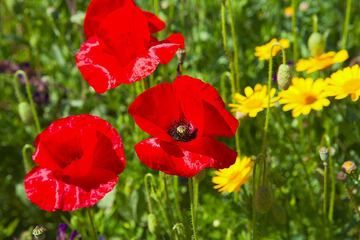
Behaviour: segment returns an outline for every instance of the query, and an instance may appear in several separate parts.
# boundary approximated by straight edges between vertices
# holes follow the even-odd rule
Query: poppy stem
[[[145,193],[146,199],[148,206],[148,210],[150,214],[153,213],[153,209],[150,194],[150,189],[153,184],[153,178],[152,174],[148,173],[149,174],[146,174],[144,178],[145,186]]]
[[[291,5],[294,11],[292,17],[292,26],[293,44],[293,58],[294,62],[296,62],[298,58],[298,48],[297,31],[297,0],[292,0],[291,3]]]
[[[92,209],[88,208],[85,210],[87,210],[87,214],[89,219],[92,230],[93,239],[98,239],[96,227],[94,222]]]
[[[227,39],[226,22],[226,0],[222,0],[221,9],[221,28],[223,45],[225,53],[227,56],[229,63],[230,72],[231,88],[232,94],[233,96],[236,92],[235,74],[234,67],[233,59],[230,52],[228,45]]]
[[[22,70],[18,70],[14,75],[15,80],[13,81],[17,81],[17,79],[21,76],[25,81],[26,90],[27,96],[30,106],[34,121],[35,124],[36,134],[40,133],[41,131],[38,115],[36,110],[34,102],[32,96],[30,83],[26,73]]]
[[[327,162],[325,162],[323,163],[324,167],[324,176],[323,196],[323,210],[324,224],[324,228],[327,229],[327,200],[328,190],[327,192],[328,184],[328,169]]]
[[[350,21],[351,10],[352,0],[347,0],[346,3],[346,11],[344,24],[342,36],[341,47],[342,49],[346,49],[347,43],[348,33],[348,29]]]
[[[189,178],[188,182],[189,184],[190,205],[191,211],[191,218],[193,234],[192,239],[194,240],[198,240],[197,233],[197,218],[196,213],[197,215],[198,196],[198,182],[195,175],[195,177]]]
[[[234,53],[233,57],[234,73],[235,85],[236,89],[239,89],[240,83],[239,79],[240,81],[239,54],[239,49],[238,44],[234,17],[232,4],[232,0],[227,0],[228,2],[228,9],[230,16],[230,26],[231,34],[233,42],[233,47]]]
[[[33,165],[31,160],[29,158],[27,154],[27,151],[30,150],[33,152],[34,151],[34,147],[33,146],[29,144],[25,144],[22,149],[22,154],[23,162],[25,173],[25,174],[29,172],[32,168]]]

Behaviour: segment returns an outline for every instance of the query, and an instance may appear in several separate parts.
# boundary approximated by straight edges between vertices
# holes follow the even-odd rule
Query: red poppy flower
[[[173,58],[179,48],[184,48],[184,37],[180,34],[173,34],[163,41],[159,41],[150,34],[160,31],[165,28],[165,23],[152,13],[141,10],[132,0],[92,0],[87,10],[84,24],[84,28],[87,39],[82,45],[76,56],[77,65],[85,80],[94,88],[97,93],[102,93],[123,83],[129,84],[142,79],[153,73],[159,64],[166,64]]]
[[[141,161],[150,168],[162,171],[168,174],[186,177],[191,177],[195,175],[204,168],[225,168],[233,164],[236,158],[236,152],[229,148],[224,144],[215,139],[220,136],[229,137],[234,136],[239,123],[225,108],[224,103],[215,89],[210,85],[205,83],[198,79],[192,78],[188,76],[180,76],[172,83],[163,83],[149,89],[137,97],[131,105],[129,111],[140,128],[151,135],[152,137],[142,141],[135,146],[136,153]]]
[[[107,193],[113,189],[118,180],[118,174],[123,171],[125,164],[125,159],[122,141],[116,130],[107,122],[98,117],[84,114],[65,118],[57,120],[41,133],[37,137],[35,142],[36,150],[33,156],[33,160],[37,165],[25,176],[25,190],[28,197],[32,202],[44,210],[50,211],[61,210],[68,211],[91,206],[97,203]]]

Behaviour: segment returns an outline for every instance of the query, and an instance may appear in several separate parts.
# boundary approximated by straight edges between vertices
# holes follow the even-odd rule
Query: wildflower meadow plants
[[[34,1],[6,0],[0,2],[0,78],[1,138],[0,239],[175,239],[179,240],[200,239],[358,239],[360,235],[360,201],[358,165],[360,161],[360,116],[359,112],[360,78],[359,55],[360,1],[305,1],[295,0],[273,1],[246,1],[98,0]]]

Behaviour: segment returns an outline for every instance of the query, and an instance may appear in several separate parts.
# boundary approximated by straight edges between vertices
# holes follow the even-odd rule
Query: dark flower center
[[[168,131],[168,133],[174,140],[178,141],[187,142],[192,140],[196,137],[197,129],[191,124],[190,123],[183,120],[182,120],[178,122],[177,122],[170,127]]]

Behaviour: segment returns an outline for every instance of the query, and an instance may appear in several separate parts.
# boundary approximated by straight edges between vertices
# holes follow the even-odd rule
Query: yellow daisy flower
[[[335,99],[342,99],[350,95],[353,102],[354,101],[358,101],[360,94],[360,69],[359,65],[353,65],[355,66],[345,68],[334,73],[326,80],[328,84],[327,93],[331,96],[335,96]]]
[[[304,78],[293,78],[292,83],[288,90],[283,91],[279,93],[280,98],[279,102],[284,105],[282,110],[287,111],[292,110],[292,116],[297,117],[302,114],[304,115],[308,115],[312,109],[315,110],[321,110],[325,106],[329,106],[330,102],[327,98],[328,96],[325,91],[327,87],[327,83],[322,79],[318,79],[314,81],[312,78],[302,79]]]
[[[346,50],[342,50],[338,52],[331,51],[320,55],[316,57],[314,57],[307,59],[301,59],[297,62],[296,67],[296,71],[303,72],[301,71],[305,71],[308,73],[312,73],[329,67],[336,63],[340,63],[343,62],[348,59],[349,56],[347,51]]]
[[[249,114],[250,117],[256,117],[259,112],[268,107],[268,95],[267,86],[259,84],[256,84],[255,88],[253,89],[249,86],[245,88],[245,96],[238,93],[234,94],[233,99],[234,103],[228,105],[232,108],[232,112],[239,112],[243,114]],[[276,91],[273,87],[270,92],[270,106],[273,106],[278,99],[278,97],[274,97]]]
[[[284,15],[287,17],[292,17],[294,13],[294,11],[293,7],[289,6],[290,7],[286,7],[284,10]]]
[[[242,186],[247,182],[250,175],[252,171],[254,164],[250,157],[244,157],[240,160],[238,156],[235,163],[228,168],[222,169],[215,172],[215,176],[212,178],[212,182],[215,184],[214,188],[221,192],[238,192]]]
[[[270,54],[271,48],[275,43],[279,43],[284,49],[289,48],[289,44],[290,46],[289,40],[285,39],[280,39],[279,41],[275,38],[269,42],[261,46],[256,47],[255,50],[255,56],[259,58],[259,60],[266,60],[270,59]],[[282,49],[278,46],[275,46],[272,51],[272,56],[276,56],[278,52],[282,51],[280,50]]]

